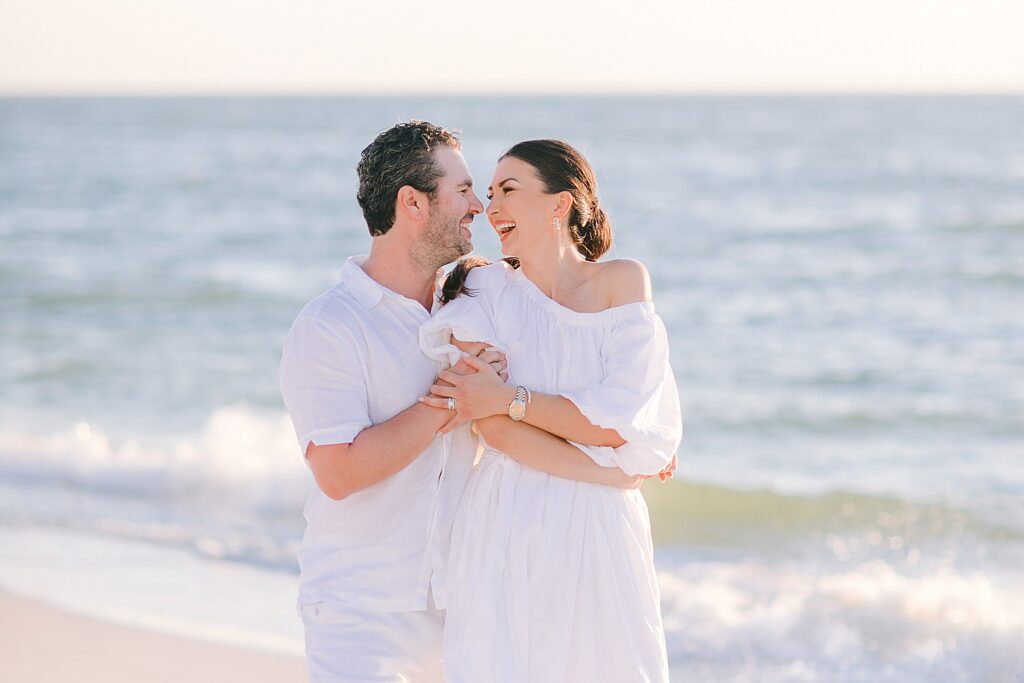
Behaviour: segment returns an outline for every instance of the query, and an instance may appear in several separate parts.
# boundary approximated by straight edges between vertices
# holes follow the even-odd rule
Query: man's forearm
[[[351,494],[369,487],[401,471],[428,447],[438,431],[450,417],[446,412],[417,403],[386,421],[362,430],[351,443],[321,446],[309,445],[307,457],[318,485],[331,499],[340,500]]]
[[[537,427],[521,422],[516,422],[505,416],[492,416],[475,422],[477,429],[490,446],[499,450],[527,467],[564,478],[625,488],[634,488],[639,485],[641,478],[627,475],[617,467],[601,467],[580,450],[565,440]]]

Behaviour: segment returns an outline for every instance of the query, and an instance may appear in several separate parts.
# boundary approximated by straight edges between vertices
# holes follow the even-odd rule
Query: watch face
[[[526,408],[525,404],[518,401],[515,401],[509,406],[508,413],[511,418],[516,419],[521,419],[525,416]]]

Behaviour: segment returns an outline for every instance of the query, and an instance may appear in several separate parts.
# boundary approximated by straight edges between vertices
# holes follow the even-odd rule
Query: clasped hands
[[[452,343],[463,352],[463,356],[456,365],[440,373],[428,396],[421,397],[418,401],[437,408],[448,409],[453,398],[452,418],[439,430],[438,434],[447,433],[467,422],[495,415],[505,414],[515,395],[515,388],[507,385],[508,374],[505,354],[481,342],[462,342],[453,338]]]

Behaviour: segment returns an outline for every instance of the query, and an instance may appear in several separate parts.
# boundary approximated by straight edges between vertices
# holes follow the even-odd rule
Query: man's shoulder
[[[355,329],[360,326],[360,314],[363,310],[351,292],[345,287],[344,283],[340,282],[311,300],[303,307],[295,318],[292,325],[292,334],[301,329],[318,328],[326,332],[338,333]]]

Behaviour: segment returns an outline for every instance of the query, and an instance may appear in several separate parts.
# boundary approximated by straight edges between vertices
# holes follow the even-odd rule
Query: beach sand
[[[37,683],[99,683],[194,683],[235,681],[289,683],[306,681],[306,663],[300,658],[145,631],[72,614],[36,601],[0,591],[0,680],[12,683],[32,682]]]

